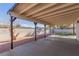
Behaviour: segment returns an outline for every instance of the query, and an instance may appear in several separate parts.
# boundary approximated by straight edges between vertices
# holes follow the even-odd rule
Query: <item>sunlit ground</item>
[[[16,41],[21,40],[26,38],[30,38],[34,36],[34,29],[24,29],[24,28],[17,28],[17,29],[14,29],[14,35],[16,36]],[[3,44],[10,42],[11,39],[11,37],[10,37],[10,31],[9,28],[0,28],[0,45]],[[75,35],[74,36],[72,35],[71,36],[53,35],[53,37],[59,37],[59,38],[71,38],[71,39],[76,39],[76,36]],[[44,33],[44,30],[41,30],[37,32],[38,35],[43,34]],[[60,30],[61,31],[61,30]],[[71,30],[70,31],[71,31]],[[16,35],[17,35],[17,36]]]
[[[29,38],[34,37],[34,29],[30,29],[18,28],[19,29],[14,29],[14,36],[16,36],[16,41],[21,40],[25,38]],[[0,28],[0,45],[3,44],[10,42],[11,40],[9,28]],[[38,31],[37,34],[40,35],[44,33],[43,29],[42,31]]]

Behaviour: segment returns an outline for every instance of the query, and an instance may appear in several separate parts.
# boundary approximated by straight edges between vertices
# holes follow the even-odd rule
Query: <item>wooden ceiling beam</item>
[[[63,24],[69,24],[73,23],[74,20],[74,23],[77,19],[78,18],[70,15],[65,15],[67,16],[62,16],[54,18],[44,19],[41,20],[45,20],[45,21],[50,23],[53,24],[51,23],[56,24],[58,23],[59,25],[60,23]]]
[[[52,6],[56,5],[56,3],[51,4],[53,3],[51,3],[44,6],[40,6],[42,7],[40,8],[36,10],[35,10],[27,15],[28,16],[35,14],[43,10]]]
[[[53,25],[62,24],[72,24],[73,22],[73,20],[69,21],[71,19],[65,20],[59,20],[58,22],[58,18],[57,20],[51,21],[48,22],[55,24]]]
[[[66,12],[64,14],[64,12],[54,15],[48,17],[40,18],[38,19],[51,19],[49,18],[53,19],[53,18],[62,16],[71,15],[74,17],[75,17],[79,16],[79,9],[75,9],[74,11],[72,10],[68,12]]]
[[[45,10],[42,12],[38,13],[35,15],[33,15],[33,17],[37,17],[40,16],[38,17],[45,15],[45,14],[53,12],[59,9],[67,7],[71,5],[74,5],[72,4],[61,4],[63,5],[59,5],[55,7],[45,11]]]
[[[20,14],[24,13],[25,12],[37,5],[39,3],[36,3],[32,4],[20,12]]]
[[[39,20],[27,17],[25,15],[21,15],[15,12],[10,12],[12,16],[19,18],[26,20],[35,22],[43,24],[51,25],[53,25],[45,21],[39,19]]]
[[[54,16],[62,14],[64,15],[66,13],[70,13],[75,12],[76,9],[78,9],[77,12],[79,9],[78,10],[79,6],[79,5],[75,5],[75,6],[62,10],[58,11],[59,12],[54,12],[43,16],[37,17],[37,19],[40,18],[48,18],[46,17],[50,18],[51,16],[55,17]]]

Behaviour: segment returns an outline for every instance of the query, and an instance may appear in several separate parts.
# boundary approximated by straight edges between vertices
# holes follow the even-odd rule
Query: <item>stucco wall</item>
[[[75,27],[76,35],[77,40],[79,41],[79,22],[77,22]]]

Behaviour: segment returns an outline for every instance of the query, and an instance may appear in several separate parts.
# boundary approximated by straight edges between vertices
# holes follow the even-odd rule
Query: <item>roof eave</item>
[[[8,11],[7,14],[9,14],[13,9],[14,11],[14,9],[17,5],[19,3],[15,3]]]

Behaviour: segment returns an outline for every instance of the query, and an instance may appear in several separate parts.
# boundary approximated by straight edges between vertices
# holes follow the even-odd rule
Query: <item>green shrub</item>
[[[65,36],[71,35],[75,35],[76,34],[65,32],[59,32],[54,34],[58,35]]]

